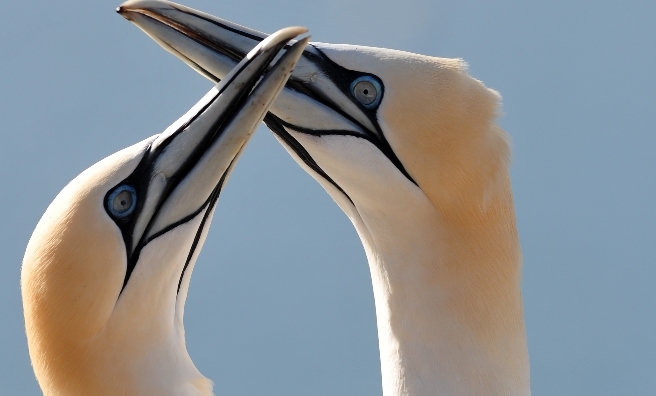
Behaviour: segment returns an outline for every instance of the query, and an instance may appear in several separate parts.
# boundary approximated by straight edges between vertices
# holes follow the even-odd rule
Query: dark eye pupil
[[[121,191],[115,198],[113,203],[113,207],[114,211],[118,213],[122,213],[127,211],[131,208],[133,199],[131,191]]]
[[[365,106],[370,105],[376,101],[378,93],[376,88],[372,82],[364,80],[356,83],[353,89],[353,93],[356,99]]]
[[[111,216],[118,219],[125,219],[129,217],[135,209],[137,201],[137,195],[135,189],[129,185],[125,184],[120,186],[119,186],[108,196],[106,206],[107,204],[107,209]]]

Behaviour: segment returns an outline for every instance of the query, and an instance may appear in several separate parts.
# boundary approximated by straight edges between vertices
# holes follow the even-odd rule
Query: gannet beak
[[[134,23],[166,49],[183,60],[209,79],[218,82],[254,47],[268,35],[214,17],[178,4],[160,1],[138,0],[130,0],[118,7],[117,12],[127,19]],[[205,70],[203,65],[209,66],[210,70]]]
[[[140,250],[152,240],[203,212],[208,217],[235,162],[259,122],[283,87],[307,43],[308,38],[297,41],[271,66],[281,49],[293,38],[306,32],[306,28],[284,28],[259,43],[232,71],[187,113],[161,134],[154,137],[136,170],[106,194],[106,211],[114,219],[124,235],[128,257],[128,268],[124,288],[138,260]],[[122,211],[122,206],[129,207],[130,195],[141,197],[139,203],[128,216]]]
[[[289,132],[289,130],[316,135],[339,134],[354,135],[368,140],[376,146],[408,179],[412,180],[388,143],[377,120],[376,108],[384,94],[384,85],[378,80],[379,95],[376,102],[365,105],[354,98],[352,91],[352,83],[372,76],[344,68],[332,61],[316,46],[311,43],[305,50],[282,92],[272,105],[269,114],[263,119],[268,127],[309,167],[340,189]],[[118,7],[117,12],[135,24],[168,51],[175,55],[207,78],[215,82],[222,80],[226,74],[247,52],[268,35],[172,2],[157,0],[131,0]]]

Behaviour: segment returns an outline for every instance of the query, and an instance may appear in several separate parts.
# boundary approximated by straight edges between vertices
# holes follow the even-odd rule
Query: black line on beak
[[[355,204],[346,192],[320,167],[304,147],[293,137],[287,132],[284,126],[286,123],[270,112],[264,117],[264,122],[268,128],[281,138],[299,157],[305,164],[335,187],[355,206]],[[297,129],[294,126],[293,129]]]
[[[212,19],[205,17],[201,15],[194,14],[181,9],[172,4],[171,3],[172,8],[173,8],[180,12],[206,21],[210,23],[232,32],[259,42],[263,40],[264,38],[236,29]],[[240,60],[245,54],[241,56]]]
[[[231,163],[215,188],[201,210],[205,207],[207,207],[195,236],[187,258],[181,273],[177,289],[177,294],[179,294],[182,281],[185,273],[199,243],[203,231],[208,219],[211,215],[211,213],[217,202],[227,175],[229,174],[234,163],[234,159]]]

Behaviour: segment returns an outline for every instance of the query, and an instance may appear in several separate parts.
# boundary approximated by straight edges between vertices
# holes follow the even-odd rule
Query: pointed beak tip
[[[129,13],[137,11],[147,6],[147,2],[136,0],[127,0],[120,5],[116,8],[116,12],[124,16]]]
[[[305,27],[301,26],[293,26],[285,28],[284,28],[275,33],[290,37],[297,37],[308,33],[309,29]]]
[[[133,14],[130,10],[122,6],[120,6],[116,8],[116,13],[121,16],[125,19],[129,21],[133,22],[133,17],[132,19]]]
[[[294,31],[296,31],[298,35],[307,33],[310,30],[306,27],[302,26],[291,26],[293,27],[285,28]]]
[[[126,5],[128,3],[127,2],[122,4],[115,9],[116,13],[117,13],[127,19],[130,20],[130,16],[134,10]]]
[[[259,50],[264,50],[275,46],[279,43],[284,41],[286,42],[295,38],[308,32],[308,28],[297,26],[287,27],[279,30],[265,38],[258,46],[260,47]]]

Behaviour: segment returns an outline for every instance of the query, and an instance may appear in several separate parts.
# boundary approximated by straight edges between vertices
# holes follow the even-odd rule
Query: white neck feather
[[[447,208],[437,208],[424,192],[402,175],[372,144],[355,137],[331,136],[316,137],[294,132],[294,137],[309,150],[315,160],[348,192],[351,202],[342,193],[320,176],[314,176],[353,222],[366,250],[371,272],[376,307],[384,396],[482,396],[487,395],[530,396],[528,358],[521,295],[521,254],[516,230],[510,182],[505,171],[488,191],[481,202],[455,204]]]
[[[520,252],[512,218],[505,218],[507,208],[494,206],[513,205],[510,196],[504,193],[491,201],[484,212],[492,214],[477,227],[467,230],[440,216],[431,203],[420,194],[408,193],[413,197],[404,197],[396,202],[405,202],[404,206],[381,211],[358,208],[359,216],[352,218],[365,247],[371,271],[377,316],[384,396],[411,395],[529,395],[529,368],[520,287]]]
[[[95,204],[99,199],[85,199],[71,215],[67,210],[74,198],[65,189],[51,205],[36,228],[26,252],[22,272],[22,286],[29,351],[35,373],[45,395],[139,395],[212,396],[212,382],[201,375],[186,351],[183,322],[184,302],[196,257],[191,262],[185,273],[179,295],[176,290],[181,272],[200,221],[201,216],[179,226],[148,244],[141,253],[138,265],[123,293],[119,296],[125,273],[125,249],[119,231]],[[207,230],[206,226],[199,245],[203,243]]]

